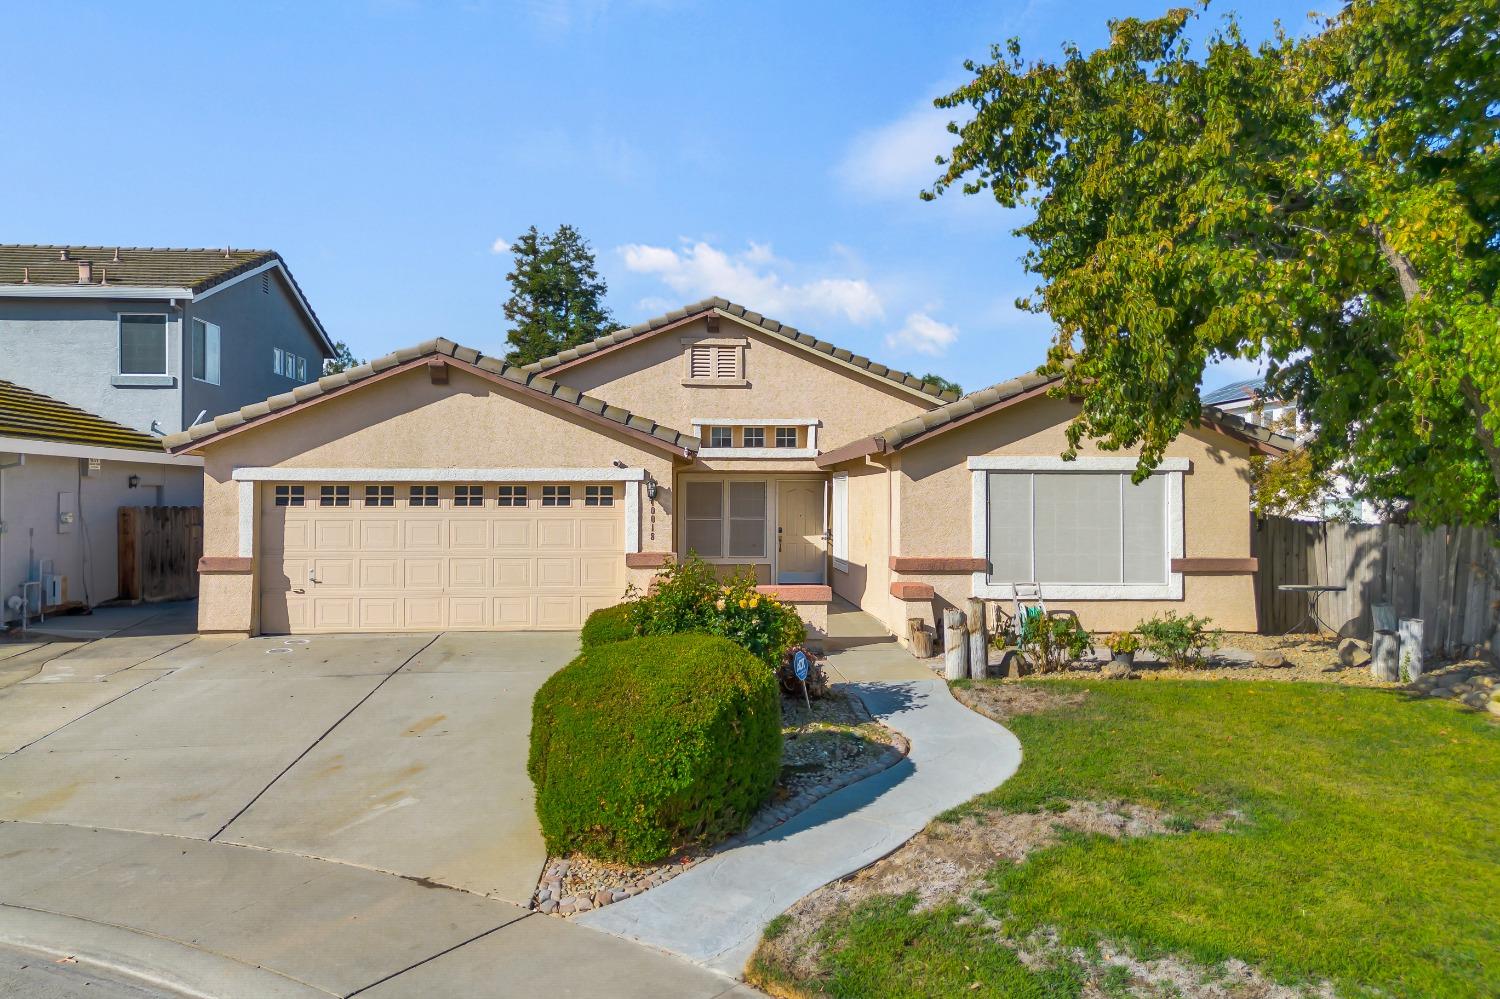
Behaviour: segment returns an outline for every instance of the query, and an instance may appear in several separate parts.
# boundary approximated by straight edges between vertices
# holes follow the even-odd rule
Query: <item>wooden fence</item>
[[[118,578],[120,599],[155,601],[193,599],[198,595],[197,565],[203,549],[203,513],[201,507],[119,507],[118,512]]]
[[[1426,529],[1414,526],[1306,522],[1273,517],[1256,520],[1252,550],[1260,560],[1257,583],[1261,632],[1278,635],[1304,619],[1308,608],[1307,594],[1278,591],[1279,584],[1343,584],[1345,592],[1324,594],[1319,601],[1320,617],[1344,635],[1370,639],[1372,634],[1371,605],[1392,603],[1398,616],[1423,619],[1427,652],[1442,656],[1478,655],[1485,649],[1500,654],[1500,555],[1494,530],[1470,527]]]

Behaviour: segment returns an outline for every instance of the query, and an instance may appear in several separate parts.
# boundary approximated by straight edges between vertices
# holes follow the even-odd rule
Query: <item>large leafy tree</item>
[[[1018,231],[1032,243],[1024,264],[1040,278],[1035,295],[1020,304],[1050,315],[1057,328],[1048,363],[1065,372],[1060,392],[1083,397],[1081,413],[1069,429],[1070,450],[1088,438],[1107,448],[1142,447],[1142,472],[1157,462],[1170,439],[1201,417],[1198,387],[1206,362],[1225,357],[1265,359],[1271,395],[1295,400],[1316,429],[1306,448],[1312,471],[1338,466],[1360,495],[1400,505],[1414,518],[1431,522],[1494,521],[1500,489],[1500,316],[1494,295],[1500,272],[1500,6],[1492,0],[1351,0],[1306,38],[1280,33],[1264,44],[1248,44],[1231,17],[1195,43],[1196,15],[1176,9],[1157,19],[1112,21],[1110,44],[1091,53],[1067,46],[1058,61],[1024,62],[1017,40],[992,50],[992,62],[968,65],[974,79],[935,104],[970,111],[928,199],[956,186],[1035,213]]]
[[[562,224],[551,234],[540,233],[534,225],[512,243],[514,265],[507,277],[512,291],[503,308],[510,325],[507,338],[510,349],[505,360],[512,364],[525,364],[597,338],[613,328],[612,316],[603,303],[608,286],[597,270],[594,255],[587,241],[571,225]]]

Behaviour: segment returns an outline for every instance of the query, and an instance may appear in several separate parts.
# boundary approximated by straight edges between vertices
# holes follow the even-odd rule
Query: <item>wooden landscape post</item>
[[[949,681],[967,678],[967,651],[965,631],[965,614],[956,608],[947,608],[943,612],[944,635],[944,653],[945,675]]]
[[[1393,605],[1386,603],[1377,603],[1372,605],[1372,616],[1373,628],[1374,632],[1385,631],[1396,632],[1398,627],[1397,616]],[[1372,647],[1374,643],[1372,638]]]
[[[933,648],[932,637],[925,627],[925,619],[918,617],[908,618],[908,638],[912,652],[918,659],[929,659],[933,654]]]
[[[1393,682],[1399,679],[1399,647],[1396,631],[1383,629],[1375,632],[1372,648],[1371,669],[1372,675],[1377,679],[1389,682]]]
[[[970,677],[974,679],[986,679],[988,674],[988,637],[985,605],[983,600],[978,598],[969,598],[968,603],[968,653]]]
[[[1423,654],[1423,620],[1418,618],[1406,618],[1399,621],[1399,654],[1398,677],[1407,682],[1415,682],[1424,672]],[[1403,671],[1405,676],[1401,677]]]

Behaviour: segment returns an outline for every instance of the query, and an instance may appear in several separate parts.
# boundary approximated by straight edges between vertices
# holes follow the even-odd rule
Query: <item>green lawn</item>
[[[1288,984],[1331,978],[1341,995],[1454,996],[1500,995],[1500,725],[1443,701],[1413,701],[1389,691],[1312,684],[1186,681],[1090,683],[1052,681],[1059,690],[1088,690],[1082,704],[1008,720],[1026,754],[1017,776],[954,814],[1041,811],[1070,800],[1127,800],[1162,808],[1188,823],[1235,810],[1244,817],[1227,830],[1125,839],[1072,835],[1016,864],[996,866],[978,903],[1015,940],[1042,929],[1060,932],[1063,943],[1090,947],[1103,939],[1143,956],[1171,954],[1208,967],[1235,957]],[[956,906],[915,914],[911,898],[874,898],[823,927],[819,972],[798,982],[765,968],[767,982],[845,997],[980,994],[1070,996],[1083,987],[1076,965],[1028,971],[1002,941]]]

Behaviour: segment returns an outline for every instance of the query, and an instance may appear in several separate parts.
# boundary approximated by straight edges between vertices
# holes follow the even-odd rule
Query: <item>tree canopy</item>
[[[1270,394],[1295,401],[1315,429],[1305,453],[1313,469],[1340,468],[1358,495],[1405,507],[1410,517],[1429,522],[1493,522],[1500,507],[1500,320],[1495,298],[1500,252],[1500,7],[1491,0],[1351,0],[1304,38],[1280,31],[1268,42],[1250,45],[1231,16],[1196,42],[1197,14],[1178,8],[1155,20],[1114,20],[1108,46],[1089,53],[1068,45],[1058,61],[1024,61],[1018,40],[992,48],[990,63],[966,63],[974,79],[934,103],[968,112],[928,200],[956,187],[1034,213],[1017,232],[1032,244],[1023,262],[1040,280],[1033,296],[1018,304],[1049,316],[1057,326],[1048,364],[1065,375],[1058,391],[1084,399],[1069,431],[1070,453],[1086,438],[1107,449],[1141,446],[1141,474],[1158,462],[1168,442],[1202,415],[1198,387],[1206,363],[1224,357],[1265,360]]]
[[[340,340],[333,343],[334,356],[324,359],[322,375],[326,375],[341,372],[365,363],[363,359],[357,358],[345,341]]]
[[[514,241],[511,250],[515,263],[507,278],[512,292],[504,305],[505,316],[511,325],[506,336],[510,349],[505,360],[512,364],[525,364],[597,338],[614,328],[612,315],[604,304],[608,284],[597,272],[594,255],[587,241],[570,225],[562,224],[551,234],[540,233],[534,225]]]
[[[942,391],[950,391],[961,396],[963,393],[960,384],[931,372],[918,377],[921,382],[935,386]]]

